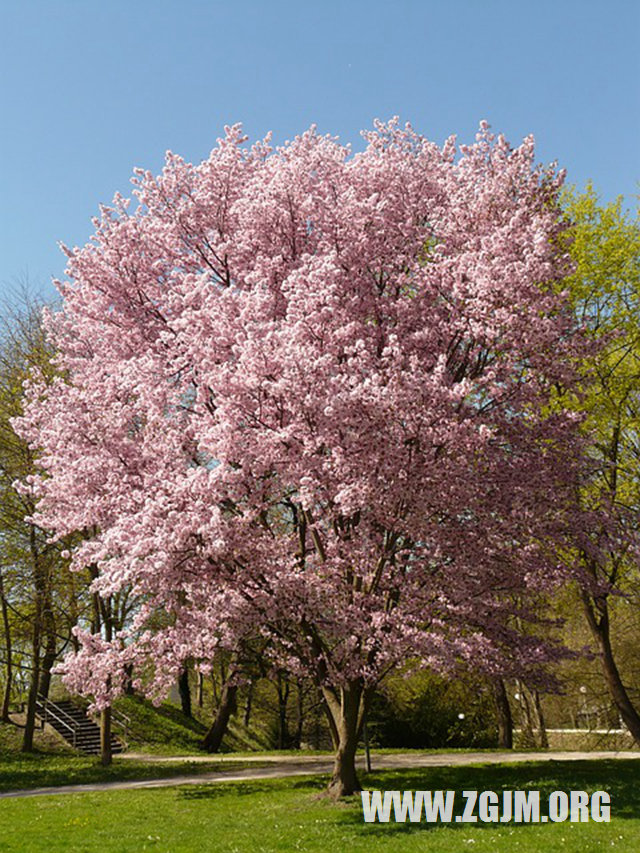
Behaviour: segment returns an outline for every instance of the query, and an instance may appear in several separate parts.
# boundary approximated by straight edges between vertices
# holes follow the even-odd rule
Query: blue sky
[[[240,3],[197,0],[112,0],[101,4],[76,0],[0,0],[0,106],[4,129],[0,135],[0,289],[6,294],[26,280],[45,297],[53,295],[50,278],[63,276],[64,261],[56,242],[83,245],[92,234],[91,216],[118,191],[130,195],[129,179],[134,165],[159,171],[167,148],[194,162],[205,158],[226,125],[241,121],[252,139],[272,130],[278,143],[314,124],[360,148],[360,130],[396,114],[437,143],[452,133],[469,142],[483,117],[515,144],[530,131],[537,137],[539,161],[558,160],[579,187],[590,177],[604,200],[624,194],[631,209],[640,190],[640,1],[631,0],[539,0],[527,3],[503,0],[403,0],[397,2],[249,0]]]

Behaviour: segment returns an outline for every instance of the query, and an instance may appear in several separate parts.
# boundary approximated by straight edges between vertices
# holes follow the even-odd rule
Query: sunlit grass
[[[612,761],[534,762],[523,764],[436,768],[374,773],[363,780],[367,788],[392,789],[445,789],[464,790],[539,789],[543,795],[553,790],[607,790],[612,797],[611,823],[505,824],[364,824],[359,796],[337,804],[322,796],[326,777],[201,785],[151,790],[120,791],[1,800],[0,849],[4,853],[28,853],[35,850],[50,853],[135,853],[139,851],[249,853],[264,851],[305,851],[411,853],[458,853],[465,850],[496,852],[540,853],[548,850],[575,853],[617,849],[629,853],[640,849],[640,762],[633,760]]]

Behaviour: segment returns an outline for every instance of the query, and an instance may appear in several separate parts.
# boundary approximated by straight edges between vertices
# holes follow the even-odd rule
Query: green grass
[[[130,750],[161,754],[192,754],[200,749],[202,740],[214,717],[206,718],[206,724],[196,717],[187,718],[179,707],[167,701],[156,707],[147,699],[135,695],[120,697],[114,704],[114,709],[130,718],[130,726],[126,738]],[[224,753],[242,751],[254,752],[269,748],[270,742],[261,730],[260,720],[254,715],[255,719],[251,730],[247,730],[234,719],[231,720],[220,751]],[[118,726],[114,726],[113,731],[116,736],[122,736],[122,731]],[[201,710],[194,707],[194,714],[203,714]]]
[[[454,853],[470,850],[486,853],[541,853],[548,850],[570,853],[592,853],[611,849],[632,853],[640,849],[640,762],[633,760],[609,761],[540,762],[512,765],[489,765],[373,773],[364,779],[366,788],[393,789],[447,789],[464,790],[539,789],[545,794],[553,790],[607,790],[612,796],[612,823],[434,825],[418,824],[363,824],[359,796],[336,805],[321,795],[326,779],[313,778],[190,786],[153,790],[124,791],[5,800],[0,801],[0,852],[5,853],[135,853],[146,850],[164,853],[271,853],[282,851],[377,853]]]
[[[193,753],[198,751],[203,737],[207,730],[205,725],[197,720],[186,717],[177,706],[165,703],[157,707],[147,700],[137,696],[119,698],[114,705],[115,710],[127,715],[131,721],[127,739],[130,750],[161,753],[168,752],[175,754],[182,752]],[[113,731],[116,736],[121,736],[121,730],[114,726]]]

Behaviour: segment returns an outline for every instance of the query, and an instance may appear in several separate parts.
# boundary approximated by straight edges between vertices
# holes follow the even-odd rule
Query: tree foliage
[[[52,668],[70,642],[72,629],[82,609],[82,591],[87,587],[80,578],[70,575],[61,553],[63,544],[49,542],[49,533],[32,520],[36,505],[31,495],[18,487],[17,483],[27,480],[36,473],[35,451],[13,429],[12,420],[22,414],[23,383],[35,368],[45,382],[52,377],[51,351],[40,322],[40,307],[25,294],[16,307],[4,310],[0,323],[0,598],[2,617],[1,664],[3,671],[2,719],[8,720],[11,699],[28,694],[27,719],[24,735],[24,749],[31,750],[35,717],[35,700],[38,693],[48,695]]]
[[[612,611],[616,601],[624,606],[634,600],[637,607],[639,590],[638,561],[640,557],[640,346],[640,221],[623,211],[622,199],[602,205],[590,184],[583,193],[569,193],[564,201],[571,224],[568,234],[575,271],[562,285],[568,289],[576,317],[585,325],[593,342],[597,344],[584,360],[581,392],[573,404],[584,413],[583,432],[587,440],[586,476],[579,497],[590,521],[587,538],[578,549],[583,570],[582,601],[586,618],[595,639],[608,687],[620,715],[636,739],[640,743],[640,718],[617,668],[611,627]]]

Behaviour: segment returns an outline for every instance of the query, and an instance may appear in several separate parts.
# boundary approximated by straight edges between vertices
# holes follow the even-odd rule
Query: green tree
[[[585,576],[580,592],[586,619],[595,641],[606,684],[620,716],[637,742],[640,743],[640,719],[632,685],[625,684],[616,658],[614,630],[615,611],[638,602],[638,562],[640,548],[640,220],[624,212],[621,199],[602,205],[590,183],[583,193],[569,192],[566,198],[566,209],[571,223],[568,233],[576,271],[560,285],[569,288],[575,311],[595,344],[594,351],[584,364],[584,394],[575,404],[587,413],[583,427],[589,440],[587,476],[579,499],[589,521],[584,540],[579,546],[579,560]]]
[[[23,750],[32,750],[37,696],[48,696],[52,668],[71,640],[71,629],[79,618],[86,581],[68,572],[62,554],[65,544],[49,542],[48,533],[29,520],[35,510],[33,498],[15,485],[36,473],[33,450],[13,430],[12,420],[22,414],[23,383],[34,369],[44,376],[53,375],[50,347],[46,344],[41,323],[41,306],[24,297],[18,308],[4,310],[0,319],[0,609],[2,619],[2,667],[4,671],[4,686],[2,698],[2,720],[8,720],[10,699],[19,696],[26,686],[28,698]],[[27,676],[17,686],[14,679],[18,671]]]

